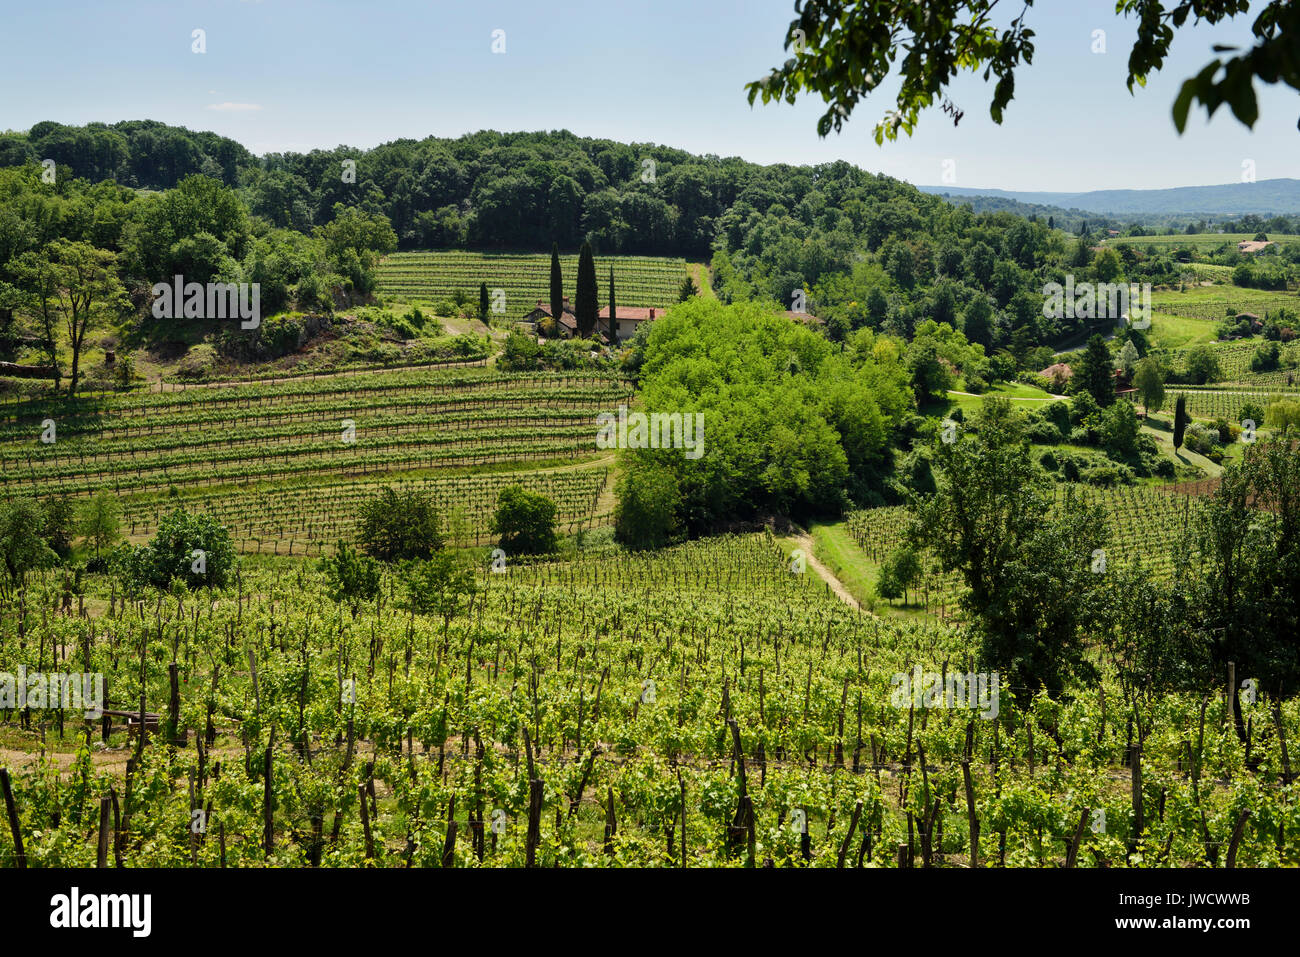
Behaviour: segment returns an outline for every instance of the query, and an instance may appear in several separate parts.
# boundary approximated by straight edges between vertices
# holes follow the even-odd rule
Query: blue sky
[[[957,129],[938,110],[924,115],[914,137],[876,147],[870,129],[890,102],[868,98],[842,133],[821,139],[814,132],[821,101],[749,107],[742,86],[785,59],[782,40],[793,15],[793,0],[371,0],[45,0],[37,3],[6,3],[0,43],[0,127],[23,130],[44,119],[70,123],[148,118],[229,135],[258,153],[340,145],[367,147],[399,137],[452,136],[476,130],[568,129],[578,134],[660,144],[762,162],[812,163],[840,159],[919,184],[940,184],[944,160],[952,160],[957,186],[1034,190],[1141,188],[1239,182],[1244,159],[1254,160],[1257,178],[1300,177],[1300,95],[1285,87],[1261,88],[1261,119],[1252,133],[1223,110],[1208,124],[1199,108],[1181,138],[1173,130],[1169,109],[1182,81],[1209,61],[1212,43],[1246,42],[1250,22],[1180,33],[1164,71],[1131,97],[1124,81],[1134,25],[1114,15],[1114,0],[1043,0],[1029,18],[1038,35],[1035,63],[1019,76],[1018,94],[1000,127],[987,118],[988,86],[967,74],[953,87],[953,99],[967,114]],[[1107,53],[1090,52],[1095,29],[1107,31]],[[191,32],[206,30],[207,53],[193,54]],[[492,53],[492,31],[505,30],[505,54]]]

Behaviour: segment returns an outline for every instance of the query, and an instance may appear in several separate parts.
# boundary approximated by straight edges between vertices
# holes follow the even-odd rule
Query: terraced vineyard
[[[128,502],[123,509],[124,532],[133,538],[154,534],[161,518],[174,506],[210,515],[226,526],[240,551],[319,555],[340,540],[351,540],[361,504],[390,480],[356,480],[345,482],[306,482],[191,490],[165,499],[154,497]],[[489,521],[501,490],[513,484],[548,497],[557,504],[557,531],[572,534],[610,516],[598,513],[598,502],[609,481],[609,468],[603,465],[558,470],[489,473],[478,475],[402,479],[397,485],[426,493],[439,513],[445,537],[453,541],[463,534],[463,546],[489,542]]]
[[[495,470],[595,456],[595,416],[629,398],[631,383],[601,374],[501,373],[493,369],[464,368],[452,370],[424,370],[81,399],[74,404],[50,399],[15,401],[0,407],[0,487],[7,493],[86,495],[105,488],[127,498],[126,516],[136,535],[154,528],[160,511],[182,498],[220,515],[247,549],[274,549],[295,542],[320,548],[348,530],[361,490],[395,475],[418,480],[446,508],[462,507],[468,536],[481,540],[496,490],[515,482],[547,491],[560,507],[559,521],[573,530],[590,521],[607,474],[601,469],[533,475],[522,481],[518,472],[451,478],[430,473],[488,467]]]
[[[538,300],[549,301],[550,254],[429,251],[394,253],[379,263],[379,292],[385,296],[434,303],[451,297],[457,290],[469,294],[476,303],[481,282],[490,288],[505,290],[505,317],[516,319],[532,311]],[[631,307],[666,307],[677,301],[680,288],[687,275],[686,261],[675,258],[624,256],[596,257],[595,262],[602,304],[606,301],[609,270],[613,266],[618,304]],[[566,294],[572,298],[577,272],[577,255],[561,256]]]

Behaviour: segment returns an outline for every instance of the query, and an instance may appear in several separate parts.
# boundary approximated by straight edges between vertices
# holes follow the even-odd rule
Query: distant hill
[[[1285,178],[1219,185],[1138,190],[1102,190],[1083,192],[1035,192],[948,186],[917,186],[920,191],[956,199],[967,197],[994,197],[1030,205],[1055,207],[1094,214],[1127,215],[1165,215],[1194,214],[1220,216],[1292,214],[1300,212],[1300,180]]]

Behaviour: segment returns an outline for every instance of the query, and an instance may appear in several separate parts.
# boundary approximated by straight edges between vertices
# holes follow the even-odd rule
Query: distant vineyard
[[[1103,506],[1110,532],[1107,548],[1107,562],[1128,563],[1138,562],[1152,574],[1167,575],[1171,571],[1178,543],[1200,503],[1196,498],[1171,494],[1146,486],[1107,489],[1075,486],[1076,494],[1087,504]],[[873,563],[879,564],[903,542],[912,514],[904,505],[853,511],[846,518],[846,526],[857,544]],[[961,588],[959,576],[942,572],[932,555],[922,554],[923,574],[913,592],[930,613],[952,618]]]
[[[1185,396],[1188,414],[1195,418],[1210,419],[1224,418],[1231,422],[1241,422],[1243,408],[1247,403],[1265,408],[1273,398],[1300,399],[1300,392],[1270,391],[1262,389],[1256,390],[1236,390],[1198,389],[1173,386],[1167,387],[1164,410],[1170,413],[1179,395]]]
[[[1127,245],[1137,249],[1144,249],[1149,245],[1162,250],[1185,247],[1204,252],[1215,250],[1226,244],[1235,246],[1238,242],[1255,240],[1256,233],[1214,233],[1184,234],[1180,233],[1154,236],[1122,237],[1107,239],[1103,244],[1115,246]],[[1277,242],[1300,242],[1300,236],[1268,233],[1268,239]]]
[[[1157,315],[1163,313],[1188,318],[1218,322],[1231,315],[1247,312],[1262,316],[1283,306],[1300,311],[1300,298],[1295,293],[1248,289],[1229,286],[1216,286],[1211,288],[1199,287],[1182,292],[1165,290],[1153,293],[1152,306]]]
[[[608,478],[604,463],[595,458],[595,417],[631,396],[631,384],[614,376],[572,373],[502,373],[492,368],[460,368],[275,381],[157,393],[110,395],[76,402],[47,398],[0,402],[0,488],[6,494],[81,496],[108,489],[124,499],[124,532],[135,539],[155,532],[161,516],[177,505],[212,515],[229,528],[241,551],[318,552],[351,535],[361,501],[383,483],[404,481],[430,493],[449,534],[470,544],[484,544],[497,496],[506,485],[517,484],[553,499],[561,533],[591,527]],[[555,462],[584,458],[593,462],[554,471]],[[53,443],[39,441],[51,422]],[[492,469],[488,474],[465,474],[477,468]]]
[[[538,300],[549,300],[550,255],[440,251],[396,253],[384,259],[378,269],[380,293],[387,296],[432,302],[450,298],[458,291],[471,295],[476,303],[480,284],[486,283],[489,290],[504,289],[506,318],[518,318],[534,308]],[[665,307],[676,301],[687,272],[685,260],[672,258],[619,256],[595,258],[601,304],[606,300],[610,267],[614,269],[617,303],[631,307]],[[561,256],[566,296],[574,297],[578,257]]]
[[[1219,343],[1212,347],[1222,374],[1220,383],[1240,384],[1254,387],[1285,388],[1295,384],[1296,369],[1286,367],[1288,358],[1300,360],[1300,341],[1280,345],[1280,368],[1263,372],[1253,372],[1250,367],[1252,359],[1264,341],[1257,338],[1227,343]],[[1187,360],[1187,350],[1182,350],[1172,356],[1176,368],[1184,367]]]

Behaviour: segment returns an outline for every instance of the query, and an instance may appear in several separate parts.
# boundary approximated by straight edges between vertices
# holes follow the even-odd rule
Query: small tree
[[[1188,423],[1185,395],[1179,394],[1176,400],[1173,422],[1173,445],[1176,451],[1180,449],[1183,443],[1186,427]]]
[[[1077,364],[1071,382],[1076,391],[1087,391],[1093,398],[1097,405],[1104,408],[1110,405],[1114,399],[1114,381],[1112,375],[1113,365],[1105,341],[1100,335],[1094,334],[1089,340],[1083,355]]]
[[[427,559],[443,547],[437,513],[428,496],[415,490],[408,490],[401,493],[390,487],[385,487],[362,506],[358,530],[358,540],[363,551],[382,562],[393,562],[414,559]]]
[[[1127,380],[1132,381],[1140,358],[1138,350],[1132,340],[1127,340],[1116,360],[1116,368],[1121,371]]]
[[[892,554],[887,557],[880,567],[875,586],[877,595],[892,603],[893,600],[903,597],[904,590],[897,576]]]
[[[91,327],[116,317],[129,309],[129,300],[116,272],[116,257],[112,252],[94,247],[87,243],[58,239],[48,245],[44,252],[52,265],[56,288],[56,308],[64,319],[71,355],[70,397],[74,398],[80,377],[80,361],[87,333]]]
[[[76,513],[71,500],[65,495],[60,495],[47,500],[44,504],[45,513],[44,534],[46,542],[61,560],[66,560],[71,554],[76,524]]]
[[[512,554],[534,554],[554,552],[558,546],[555,529],[556,506],[553,501],[539,494],[529,492],[517,486],[508,486],[500,492],[496,511],[491,522],[491,531],[499,537],[500,547]]]
[[[611,342],[617,342],[617,330],[618,332],[616,309],[616,298],[614,272],[611,264],[609,276],[609,337]]]
[[[3,575],[0,579],[0,592],[7,597],[24,587],[27,575],[34,570],[51,566],[57,561],[57,557],[45,541],[44,530],[45,514],[38,502],[31,498],[22,497],[0,503],[0,559],[3,563]]]
[[[488,291],[485,281],[480,285],[479,298],[479,320],[485,324],[488,324],[489,320],[490,307]]]
[[[684,302],[699,294],[699,290],[692,276],[688,274],[682,283],[679,289],[679,301]]]
[[[921,576],[922,568],[919,556],[916,550],[909,545],[904,545],[896,549],[892,556],[892,562],[894,574],[904,593],[904,603],[907,604],[907,593],[914,586]]]
[[[80,517],[79,531],[92,547],[96,558],[100,557],[102,552],[112,547],[120,537],[121,508],[117,498],[106,490],[100,490],[83,506]]]
[[[1186,362],[1186,373],[1187,381],[1197,385],[1214,383],[1222,379],[1222,370],[1216,354],[1210,346],[1203,344],[1194,347],[1188,352]]]
[[[580,250],[574,306],[574,312],[578,335],[583,338],[588,338],[594,334],[598,312],[598,288],[592,249],[589,242],[584,242]]]
[[[550,278],[549,286],[551,317],[558,323],[561,318],[563,309],[563,279],[557,244],[553,243],[551,253]]]
[[[1155,357],[1149,356],[1140,361],[1136,367],[1133,380],[1135,387],[1141,396],[1148,417],[1152,411],[1158,411],[1162,408],[1165,396],[1164,385],[1164,373]]]
[[[157,533],[151,541],[126,553],[124,573],[128,586],[136,590],[149,586],[161,589],[170,588],[176,580],[191,590],[203,587],[222,588],[227,584],[236,562],[235,551],[227,529],[207,515],[190,513],[178,507],[160,521]]]
[[[466,598],[475,593],[475,585],[472,571],[458,560],[455,554],[449,551],[439,551],[427,559],[407,561],[400,568],[405,601],[404,605],[412,615],[437,615],[443,618],[445,640],[451,618],[457,614]]]
[[[334,555],[323,557],[319,566],[325,576],[330,597],[336,602],[348,605],[353,618],[357,618],[362,602],[375,599],[379,594],[381,575],[379,563],[370,557],[360,554],[344,542],[339,542]]]

